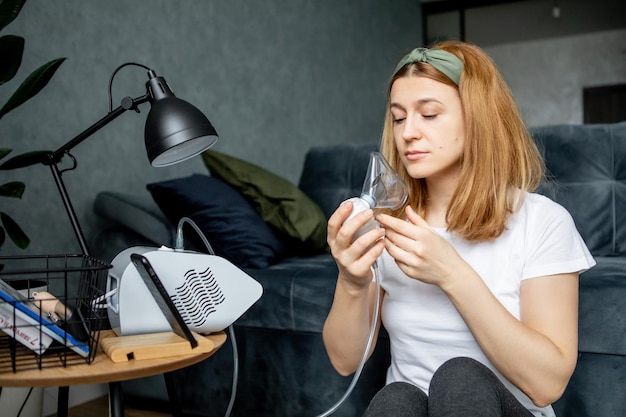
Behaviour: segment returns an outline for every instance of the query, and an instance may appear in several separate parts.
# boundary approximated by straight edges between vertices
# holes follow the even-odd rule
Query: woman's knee
[[[447,381],[446,384],[450,381],[467,382],[474,381],[476,378],[483,379],[493,380],[493,378],[497,378],[490,369],[483,364],[476,360],[468,357],[455,357],[445,362],[437,369],[432,378],[431,382],[431,386],[437,383],[441,380]]]
[[[450,390],[468,394],[477,391],[482,391],[484,396],[485,389],[493,388],[494,385],[499,383],[497,376],[487,367],[483,364],[471,358],[465,357],[457,357],[449,360],[440,366],[433,376],[430,385],[430,393],[435,395],[442,391],[450,393]]]
[[[488,375],[493,373],[481,363],[471,358],[461,357],[451,359],[440,366],[432,377],[429,390],[429,415],[434,416],[495,416],[499,415],[499,402],[497,393],[494,387],[494,380]]]
[[[433,376],[429,390],[429,412],[431,416],[499,416],[507,415],[514,416],[532,416],[503,384],[493,371],[483,364],[471,358],[461,357],[451,359],[440,366]]]
[[[411,384],[403,382],[395,382],[389,384],[384,387],[374,396],[365,412],[364,417],[380,417],[384,416],[403,417],[412,417],[427,416],[428,400],[426,394],[417,387]]]

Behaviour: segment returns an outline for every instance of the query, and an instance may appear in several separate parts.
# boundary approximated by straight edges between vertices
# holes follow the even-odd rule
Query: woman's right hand
[[[372,277],[371,267],[381,254],[384,249],[384,243],[383,239],[385,232],[383,228],[375,228],[360,236],[355,241],[354,236],[357,231],[373,218],[373,211],[369,209],[362,211],[346,222],[353,209],[353,203],[348,200],[340,205],[328,220],[327,239],[328,244],[339,269],[339,280],[348,285],[346,289],[361,291],[369,287]]]

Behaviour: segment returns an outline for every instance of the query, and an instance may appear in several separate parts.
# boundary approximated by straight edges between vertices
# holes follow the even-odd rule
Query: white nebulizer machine
[[[368,209],[381,208],[396,209],[401,207],[406,201],[408,197],[408,187],[406,183],[379,152],[371,152],[369,164],[361,195],[347,200],[353,202],[353,208],[351,213],[344,223],[350,220],[357,214]],[[368,338],[361,361],[348,388],[340,400],[328,410],[316,417],[325,417],[334,413],[349,396],[357,383],[366,361],[372,344],[376,326],[380,304],[380,282],[376,261],[372,266],[375,281],[377,287],[373,317]],[[365,233],[378,227],[378,223],[372,218],[354,234],[353,241]]]

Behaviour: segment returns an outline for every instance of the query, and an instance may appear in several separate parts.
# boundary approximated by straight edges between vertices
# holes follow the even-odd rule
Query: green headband
[[[452,53],[439,49],[416,48],[400,60],[394,71],[394,75],[405,65],[417,62],[424,62],[429,64],[444,74],[449,78],[457,85],[459,84],[461,73],[464,67],[463,61]]]

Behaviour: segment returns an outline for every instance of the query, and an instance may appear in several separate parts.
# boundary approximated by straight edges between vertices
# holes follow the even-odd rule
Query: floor
[[[77,406],[73,407],[68,410],[68,417],[109,417],[108,402],[108,396],[102,397]],[[170,414],[134,409],[126,406],[124,411],[125,417],[170,417]],[[56,413],[55,415],[49,417],[56,417]]]

